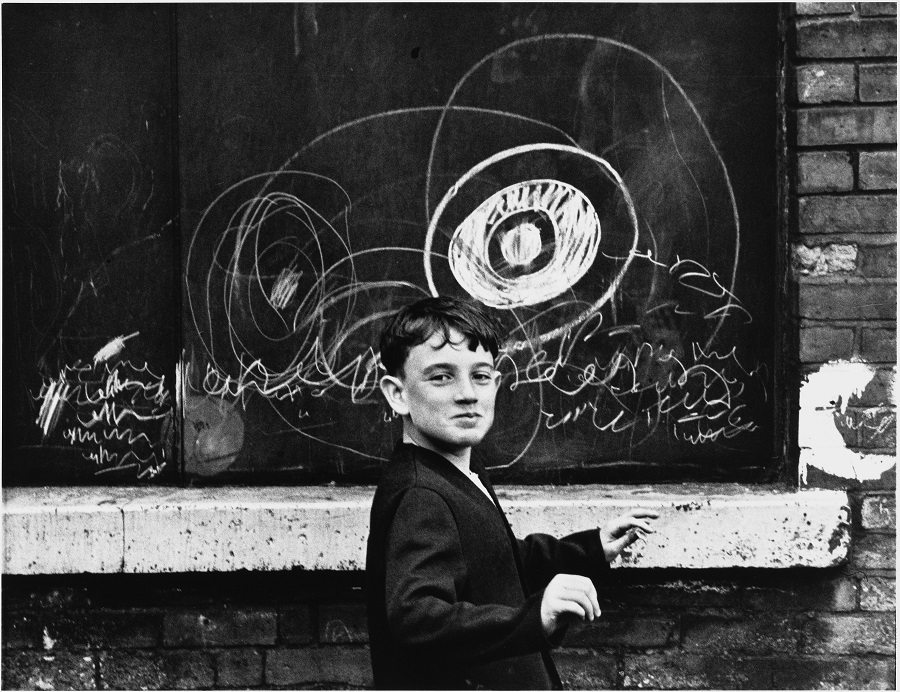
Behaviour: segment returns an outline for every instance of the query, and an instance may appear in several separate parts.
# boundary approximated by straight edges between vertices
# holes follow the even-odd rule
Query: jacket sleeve
[[[536,533],[517,540],[529,586],[532,591],[544,589],[552,578],[558,573],[577,574],[589,577],[597,584],[602,584],[608,580],[610,568],[606,561],[598,527],[557,539],[549,535]]]
[[[389,530],[386,551],[387,565],[385,590],[388,626],[397,640],[410,648],[441,655],[445,660],[478,664],[511,656],[534,652],[551,645],[545,637],[540,618],[541,593],[534,594],[520,607],[491,604],[475,604],[458,599],[467,577],[456,523],[449,507],[437,493],[424,488],[411,488],[403,495]]]

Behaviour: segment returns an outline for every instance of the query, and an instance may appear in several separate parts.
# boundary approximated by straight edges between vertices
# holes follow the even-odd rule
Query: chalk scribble
[[[139,479],[156,477],[168,463],[170,454],[172,413],[171,398],[164,377],[153,374],[145,365],[135,366],[127,361],[120,361],[111,367],[105,360],[95,360],[94,364],[80,364],[64,367],[57,378],[43,386],[38,397],[42,403],[38,423],[49,437],[55,429],[62,429],[61,437],[65,443],[80,452],[84,460],[90,463],[96,475],[126,471]]]
[[[601,434],[607,453],[628,458],[649,439],[662,436],[687,449],[727,443],[759,429],[749,402],[765,398],[765,368],[742,360],[740,347],[720,341],[724,325],[746,325],[754,319],[735,291],[741,228],[726,166],[698,112],[676,80],[658,61],[627,44],[594,36],[555,34],[518,40],[484,57],[463,76],[445,104],[375,113],[340,125],[306,143],[277,170],[252,176],[231,186],[207,207],[187,248],[187,299],[197,349],[189,363],[194,373],[184,395],[217,424],[236,419],[234,410],[266,401],[285,430],[359,459],[380,459],[367,431],[384,423],[377,386],[381,370],[373,343],[385,317],[405,302],[432,293],[466,294],[496,310],[510,332],[498,365],[502,374],[500,403],[517,413],[494,433],[497,466],[514,466],[546,435],[582,440]],[[593,97],[621,62],[655,88],[635,110],[643,119],[618,124],[632,134],[620,136],[586,128],[569,132],[531,112],[514,112],[467,101],[469,83],[489,77],[498,56],[556,45],[583,50],[583,62],[572,86],[583,108],[596,112],[616,105]],[[375,180],[360,160],[336,165],[342,149],[386,131],[403,131],[408,141],[430,141],[420,168]],[[499,133],[485,149],[451,150],[446,143],[478,129]],[[420,189],[426,218],[419,219],[405,198],[410,189]],[[239,435],[214,459],[235,459]]]
[[[93,361],[95,365],[99,363],[107,361],[121,353],[125,346],[126,341],[137,336],[140,332],[135,332],[127,336],[120,336],[113,339],[98,351],[94,356]]]

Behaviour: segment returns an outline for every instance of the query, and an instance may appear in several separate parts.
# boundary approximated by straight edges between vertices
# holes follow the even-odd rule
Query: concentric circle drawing
[[[472,297],[491,307],[506,310],[545,303],[572,289],[587,272],[596,258],[601,238],[600,222],[593,205],[583,193],[568,183],[549,179],[525,181],[506,187],[487,198],[458,225],[449,243],[449,267],[457,282]],[[631,223],[631,245],[617,274],[603,293],[578,315],[530,340],[528,344],[518,340],[509,346],[514,350],[537,346],[566,332],[598,310],[613,296],[632,261],[639,237],[638,223],[633,201],[619,174],[603,158],[569,145],[546,143],[539,143],[514,148],[497,153],[469,170],[453,185],[438,205],[431,219],[424,247],[425,275],[432,295],[438,295],[431,259],[436,230],[441,223],[444,211],[466,184],[495,165],[515,157],[540,152],[562,153],[585,158],[614,183]],[[539,253],[531,255],[540,238],[540,232],[535,223],[523,217],[526,212],[542,214],[549,227],[547,242],[540,243],[550,247],[548,262],[535,271],[505,277],[490,261],[490,243],[497,235],[500,245],[531,246],[533,250],[517,255],[529,261],[505,259],[509,268],[529,267]],[[503,227],[512,218],[513,223]]]
[[[490,307],[505,308],[536,304],[556,297],[576,283],[585,273],[596,256],[601,232],[599,220],[589,200],[572,186],[554,180],[533,180],[512,185],[488,198],[458,227],[450,243],[450,268],[460,285],[473,297]],[[498,242],[504,262],[509,269],[528,269],[541,253],[542,244],[548,243],[554,246],[550,259],[535,271],[509,276],[494,267],[490,261],[492,241]],[[552,237],[542,242],[540,225],[531,217],[541,213],[548,223]]]

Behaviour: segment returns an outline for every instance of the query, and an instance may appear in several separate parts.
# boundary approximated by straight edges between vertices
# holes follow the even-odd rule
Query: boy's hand
[[[549,636],[567,619],[580,619],[591,621],[600,616],[601,613],[595,588],[590,579],[584,576],[568,574],[557,574],[549,583],[545,590],[541,603],[541,618],[545,634]]]
[[[644,534],[654,532],[650,522],[658,518],[660,513],[651,509],[638,509],[616,518],[600,529],[600,535],[604,550],[606,562],[611,562],[627,547],[633,543]]]

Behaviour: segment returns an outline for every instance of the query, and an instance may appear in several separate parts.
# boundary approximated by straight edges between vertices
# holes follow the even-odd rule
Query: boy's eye
[[[485,372],[479,372],[474,374],[473,378],[474,378],[476,382],[482,383],[486,383],[492,381],[492,377],[491,373]]]
[[[429,379],[429,381],[437,383],[444,383],[450,381],[451,378],[449,374],[445,373],[437,373],[439,374],[432,375]]]

